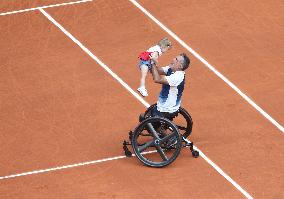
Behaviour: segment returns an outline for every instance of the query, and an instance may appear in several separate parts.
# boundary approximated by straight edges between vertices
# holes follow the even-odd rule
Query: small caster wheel
[[[199,152],[195,150],[192,151],[192,156],[195,158],[199,157]]]
[[[129,150],[127,146],[128,144],[128,142],[124,141],[123,144],[123,149],[126,157],[132,157],[132,152],[130,151]]]
[[[132,152],[128,150],[125,150],[125,156],[128,157],[132,157]]]

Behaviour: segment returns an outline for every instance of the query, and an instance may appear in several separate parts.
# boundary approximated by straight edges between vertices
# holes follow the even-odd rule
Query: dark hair
[[[188,68],[190,64],[190,60],[188,56],[184,53],[183,53],[179,55],[183,57],[183,64],[182,62],[183,69],[182,70],[184,71]]]

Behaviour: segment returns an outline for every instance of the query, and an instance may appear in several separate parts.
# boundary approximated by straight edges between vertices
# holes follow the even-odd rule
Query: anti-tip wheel
[[[195,150],[192,151],[192,156],[195,158],[199,157],[199,152]]]
[[[123,145],[123,149],[126,157],[132,157],[132,152],[128,149],[127,144],[129,142],[124,141]]]
[[[125,152],[125,156],[128,157],[132,157],[132,152],[128,150],[126,151]]]

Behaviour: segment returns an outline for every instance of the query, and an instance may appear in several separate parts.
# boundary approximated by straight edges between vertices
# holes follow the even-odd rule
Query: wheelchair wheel
[[[151,116],[151,113],[153,109],[158,105],[156,103],[154,104],[147,108],[147,109],[144,114],[144,117],[147,118]]]
[[[139,124],[133,133],[131,142],[133,150],[137,158],[144,164],[151,167],[163,167],[168,165],[172,163],[178,156],[182,147],[182,141],[181,136],[177,127],[169,120],[165,118],[155,117],[149,117]]]
[[[190,135],[192,131],[193,123],[192,119],[189,113],[182,107],[181,106],[178,112],[178,116],[173,119],[173,123],[177,126],[179,130],[181,135],[185,138],[186,138]]]
[[[178,115],[173,118],[172,122],[177,126],[179,130],[181,135],[185,138],[186,138],[190,135],[192,131],[193,123],[192,119],[189,113],[182,107],[180,107],[178,113]],[[144,114],[144,118],[147,118],[151,116],[151,113],[153,109],[157,106],[157,104],[153,104],[146,110]]]

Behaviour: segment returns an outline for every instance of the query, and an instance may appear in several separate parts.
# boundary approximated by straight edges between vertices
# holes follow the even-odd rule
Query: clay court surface
[[[0,7],[0,114],[0,198],[16,199],[47,198],[183,198],[254,198],[277,199],[284,198],[284,139],[283,135],[284,113],[284,26],[283,1],[276,1],[175,0],[138,0],[140,4],[233,83],[281,126],[277,126],[265,117],[234,90],[158,25],[128,0],[96,0],[78,3],[14,13],[7,12],[69,2],[57,0],[44,1],[0,0]],[[45,16],[43,12],[48,14],[70,33],[135,91],[139,83],[140,72],[137,67],[137,55],[167,35],[175,47],[160,58],[160,66],[168,64],[174,56],[184,51],[191,57],[191,66],[186,75],[186,87],[184,92],[182,106],[191,113],[194,123],[193,133],[190,137],[199,149],[239,185],[239,189],[215,170],[210,164],[201,157],[195,159],[191,157],[189,150],[185,149],[173,164],[163,169],[155,169],[144,166],[135,158],[124,158],[52,171],[51,168],[60,167],[108,158],[123,156],[122,141],[127,138],[129,130],[138,126],[138,115],[147,109],[144,105],[107,72],[60,29]],[[149,74],[147,81],[149,97],[144,99],[150,104],[155,103],[161,86],[154,84]],[[40,170],[46,170],[41,173],[21,174]],[[240,189],[246,191],[247,196]]]

